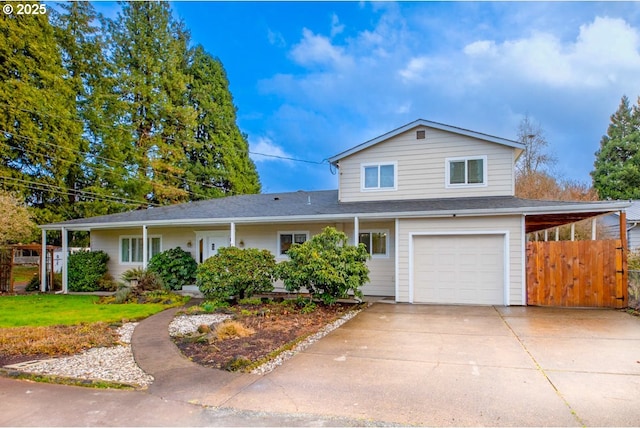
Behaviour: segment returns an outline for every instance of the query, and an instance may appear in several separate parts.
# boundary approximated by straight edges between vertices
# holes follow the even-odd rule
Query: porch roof
[[[622,210],[629,206],[629,202],[577,202],[530,200],[509,196],[469,198],[451,198],[339,203],[337,190],[322,191],[304,191],[266,194],[242,195],[139,210],[41,225],[43,230],[58,230],[63,227],[72,230],[86,230],[146,226],[182,226],[228,224],[232,222],[243,223],[260,223],[341,220],[357,217],[368,219],[462,216],[525,215],[527,233],[599,215]]]

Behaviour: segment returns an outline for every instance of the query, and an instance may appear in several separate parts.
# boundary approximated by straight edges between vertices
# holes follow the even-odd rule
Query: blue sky
[[[542,126],[553,154],[557,157],[556,174],[564,178],[589,183],[595,153],[623,94],[636,105],[640,90],[640,3],[630,2],[171,2],[174,14],[184,21],[194,41],[223,62],[238,111],[238,125],[248,136],[251,151],[318,162],[414,120],[421,118],[515,140],[518,125],[525,115]],[[327,164],[316,164],[252,155],[259,172],[264,192],[333,189],[338,185]],[[96,9],[110,16],[118,9],[112,3],[95,2]]]

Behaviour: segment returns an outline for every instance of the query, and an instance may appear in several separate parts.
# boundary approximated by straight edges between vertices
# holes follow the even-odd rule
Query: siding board
[[[513,195],[513,148],[439,130],[427,129],[427,140],[416,140],[414,130],[403,133],[387,141],[375,145],[341,160],[339,184],[341,202],[359,201],[454,197]],[[446,188],[445,177],[445,159],[451,157],[487,155],[488,185],[484,187],[462,188]],[[397,191],[361,191],[361,164],[397,160]]]

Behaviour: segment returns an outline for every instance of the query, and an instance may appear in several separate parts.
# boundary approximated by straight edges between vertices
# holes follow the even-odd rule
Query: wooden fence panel
[[[573,241],[528,242],[526,267],[527,305],[575,307],[601,307],[622,308],[627,306],[628,298],[625,282],[627,265],[621,240],[601,240],[597,241]]]

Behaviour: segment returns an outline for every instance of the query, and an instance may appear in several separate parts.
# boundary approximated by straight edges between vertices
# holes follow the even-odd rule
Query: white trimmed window
[[[361,184],[362,190],[396,190],[397,174],[397,162],[391,162],[389,163],[380,163],[362,164],[361,169]]]
[[[290,248],[292,244],[297,243],[298,244],[302,244],[307,241],[309,236],[309,232],[305,231],[283,231],[278,233],[277,254],[281,256],[285,256]]]
[[[389,235],[388,230],[364,230],[359,232],[359,243],[363,243],[372,257],[388,257],[388,237]]]
[[[120,263],[127,264],[142,263],[143,259],[143,240],[142,236],[120,236]],[[162,251],[161,238],[160,236],[148,236],[147,240],[148,252],[148,261],[155,255]]]
[[[445,162],[446,187],[466,187],[487,186],[487,156],[478,156],[476,157],[447,158]]]

